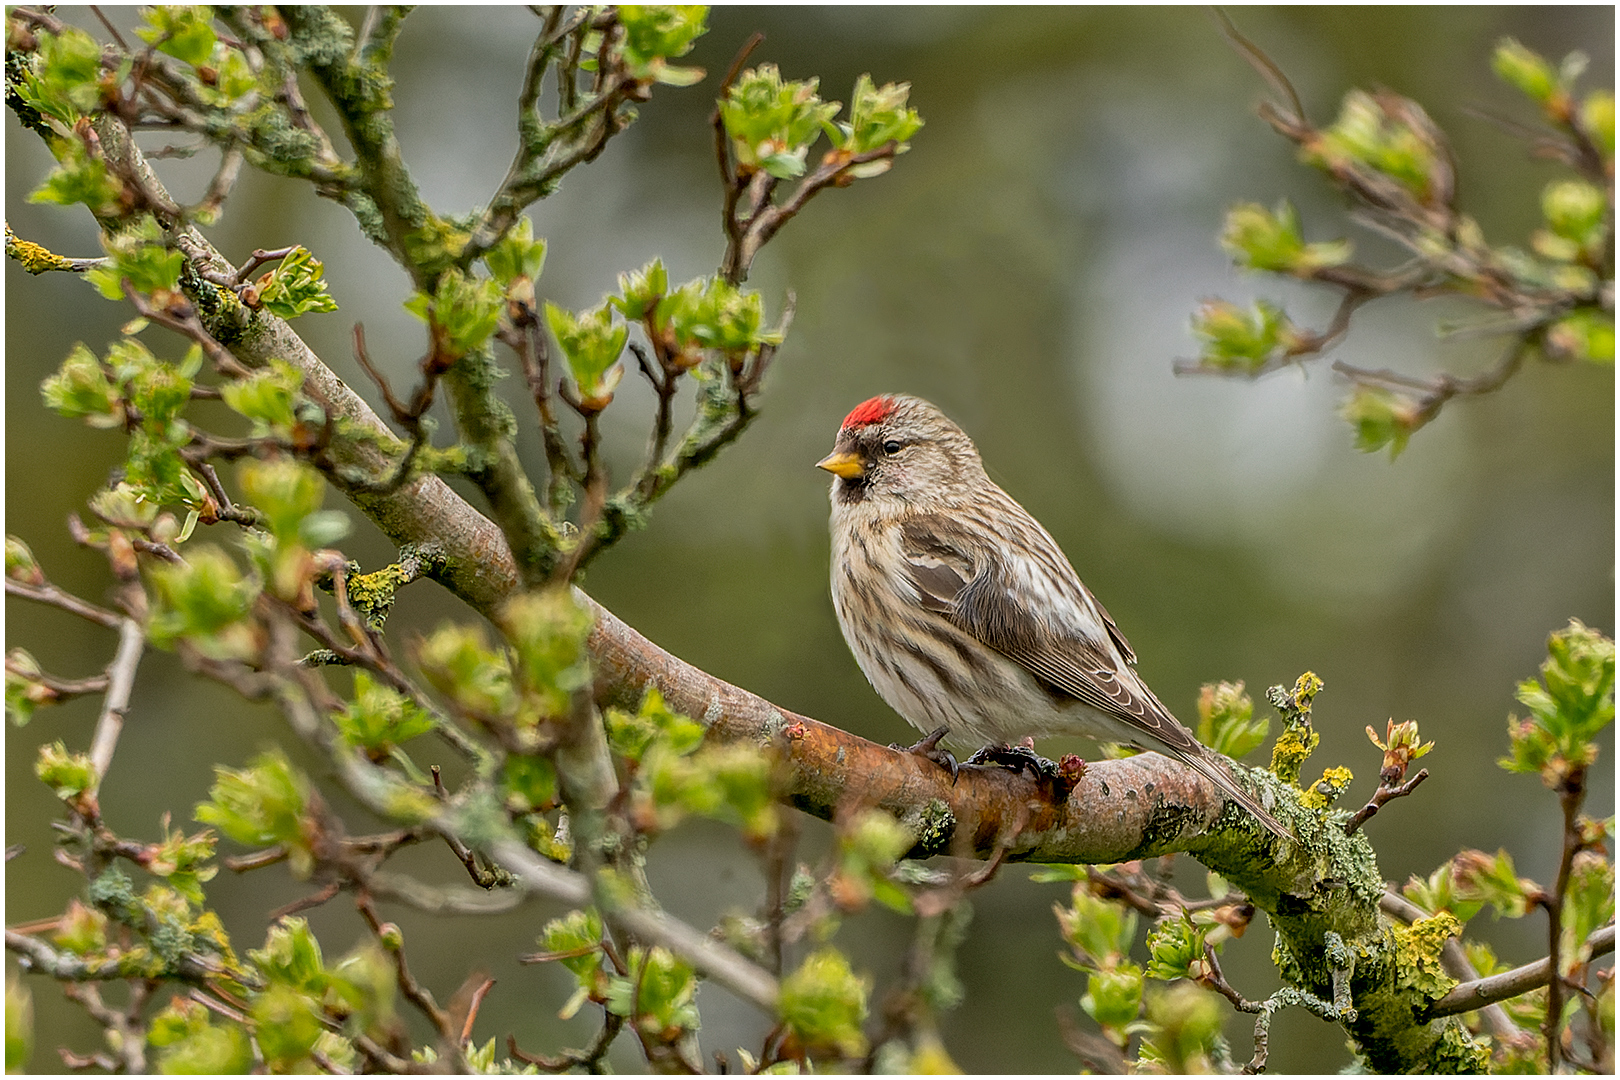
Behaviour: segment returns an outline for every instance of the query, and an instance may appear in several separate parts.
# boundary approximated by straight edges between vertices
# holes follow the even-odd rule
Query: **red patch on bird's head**
[[[860,404],[845,417],[840,430],[844,430],[881,422],[885,420],[895,412],[897,405],[892,397],[886,395],[872,398]]]

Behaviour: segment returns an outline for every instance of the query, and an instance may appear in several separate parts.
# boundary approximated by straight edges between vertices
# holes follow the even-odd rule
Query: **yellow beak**
[[[825,470],[845,479],[855,479],[864,475],[864,465],[856,454],[848,452],[836,452],[816,463],[817,467]]]

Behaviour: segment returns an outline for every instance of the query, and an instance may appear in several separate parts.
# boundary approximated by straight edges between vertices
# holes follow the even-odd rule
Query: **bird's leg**
[[[998,767],[1017,772],[1029,771],[1037,778],[1058,779],[1060,771],[1058,765],[1034,752],[1032,738],[1026,737],[1018,745],[991,744],[981,748],[965,764]]]
[[[891,743],[889,749],[916,754],[950,771],[953,787],[959,775],[959,767],[956,759],[950,752],[939,747],[939,743],[949,730],[948,726],[940,726],[911,746],[905,747]]]

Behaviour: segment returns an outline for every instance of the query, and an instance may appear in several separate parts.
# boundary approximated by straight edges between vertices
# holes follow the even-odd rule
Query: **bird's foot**
[[[953,787],[959,775],[959,763],[950,752],[939,747],[939,743],[949,730],[948,726],[940,726],[913,745],[906,747],[891,743],[889,749],[915,754],[935,763],[951,773]]]
[[[965,764],[998,767],[1017,772],[1030,772],[1035,778],[1056,779],[1061,775],[1059,765],[1035,753],[1032,740],[1026,739],[1017,745],[997,744],[987,745],[975,753]]]

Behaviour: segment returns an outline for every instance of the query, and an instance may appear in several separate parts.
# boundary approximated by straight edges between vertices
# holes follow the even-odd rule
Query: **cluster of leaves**
[[[649,690],[636,714],[610,708],[605,716],[610,746],[621,757],[632,782],[630,813],[639,830],[651,836],[674,827],[685,815],[694,814],[737,826],[749,843],[760,844],[773,837],[780,823],[772,796],[771,760],[762,749],[738,744],[703,744],[704,727],[688,718],[669,711],[657,689]]]
[[[1147,936],[1148,963],[1145,967],[1130,957],[1138,932],[1138,914],[1106,894],[1106,887],[1084,867],[1052,867],[1035,873],[1034,881],[1073,881],[1070,904],[1053,906],[1067,951],[1059,956],[1065,964],[1087,976],[1079,1007],[1099,1026],[1105,1038],[1122,1054],[1137,1040],[1134,1058],[1140,1068],[1171,1073],[1218,1072],[1231,1065],[1228,1047],[1221,1033],[1225,1010],[1216,994],[1206,990],[1217,971],[1205,957],[1246,928],[1246,919],[1229,919],[1223,909],[1205,909],[1159,920]],[[1228,887],[1217,875],[1209,875],[1211,898],[1225,899]]]
[[[826,164],[844,165],[855,157],[894,143],[896,153],[904,152],[923,122],[915,110],[908,106],[909,84],[886,84],[880,88],[865,73],[856,80],[846,121],[834,122],[842,107],[840,102],[823,102],[818,94],[819,79],[784,81],[775,64],[762,64],[743,73],[729,89],[719,111],[742,177],[761,171],[777,179],[794,179],[806,173],[809,151],[823,133],[831,144]],[[892,157],[857,165],[849,174],[856,178],[878,175],[892,166]]]
[[[1614,363],[1612,302],[1614,218],[1612,200],[1614,97],[1606,88],[1578,95],[1576,84],[1586,60],[1574,53],[1557,68],[1510,38],[1499,45],[1492,62],[1497,74],[1535,103],[1553,134],[1538,139],[1538,147],[1569,165],[1577,175],[1548,182],[1541,197],[1544,225],[1530,236],[1529,250],[1488,243],[1478,223],[1454,208],[1456,183],[1444,135],[1416,103],[1389,92],[1348,92],[1335,123],[1320,130],[1284,106],[1267,106],[1262,115],[1299,146],[1302,159],[1322,171],[1362,207],[1361,221],[1407,247],[1412,259],[1386,272],[1354,264],[1350,240],[1306,241],[1296,210],[1285,200],[1272,209],[1251,202],[1236,205],[1227,214],[1220,242],[1240,268],[1324,284],[1342,293],[1341,307],[1332,325],[1321,333],[1300,328],[1279,306],[1262,300],[1246,310],[1225,300],[1206,301],[1193,316],[1192,329],[1201,346],[1198,361],[1184,370],[1255,376],[1322,353],[1345,333],[1354,310],[1374,298],[1406,292],[1468,295],[1508,316],[1516,347],[1499,369],[1475,378],[1418,379],[1334,365],[1354,383],[1342,413],[1356,430],[1356,446],[1369,452],[1388,446],[1393,455],[1455,395],[1494,391],[1517,369],[1522,352],[1538,350],[1546,359]],[[1275,84],[1285,86],[1274,67],[1243,43]]]

